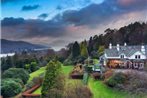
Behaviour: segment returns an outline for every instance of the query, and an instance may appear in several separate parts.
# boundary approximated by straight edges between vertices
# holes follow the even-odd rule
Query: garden
[[[51,93],[44,91],[44,96],[59,96],[65,97],[78,98],[80,95],[80,98],[146,98],[147,96],[144,91],[146,91],[146,82],[147,76],[141,77],[144,74],[135,71],[126,73],[125,74],[121,72],[117,73],[116,73],[112,70],[107,70],[102,76],[101,74],[99,78],[94,78],[92,74],[88,72],[85,72],[84,68],[81,64],[73,65],[65,65],[59,62],[57,63],[53,62],[49,62],[46,67],[41,67],[37,70],[29,74],[28,73],[28,72],[23,69],[19,68],[9,68],[11,69],[5,71],[3,74],[4,79],[2,81],[2,91],[6,93],[9,93],[10,96],[14,96],[20,93],[21,92],[25,92],[28,90],[32,89],[32,87],[35,87],[35,89],[29,92],[30,94],[39,96],[39,98],[42,94],[43,85],[45,88],[47,84],[48,85],[50,80],[54,80],[54,82],[51,81],[50,83],[54,83],[52,84],[55,86],[52,86],[48,87],[53,89],[50,89],[53,94],[53,95]],[[72,73],[77,74],[75,75],[82,74],[83,75],[81,79],[77,78],[72,78],[71,75]],[[6,89],[5,89],[7,85],[15,85],[10,87],[12,88]],[[9,90],[13,90],[11,89],[16,89],[17,92],[9,92]],[[93,59],[94,63],[97,64],[99,60]],[[61,89],[57,92],[55,90],[59,87],[63,88]],[[54,70],[58,72],[53,75],[54,71],[51,70]],[[44,79],[48,79],[46,83],[44,83]],[[49,67],[51,63],[53,67]],[[55,65],[57,65],[55,69],[54,67]],[[55,76],[53,77],[48,77],[50,76]],[[34,86],[39,85],[36,87]],[[46,71],[49,70],[48,72]]]

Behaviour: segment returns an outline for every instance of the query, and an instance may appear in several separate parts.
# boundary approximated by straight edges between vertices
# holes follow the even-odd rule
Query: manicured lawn
[[[36,77],[45,72],[45,68],[47,67],[41,67],[41,68],[34,72],[30,74],[30,77],[28,81],[30,81],[35,77]]]
[[[43,86],[40,87],[31,94],[41,94],[41,87]]]
[[[73,66],[71,65],[69,66],[62,66],[62,70],[65,75],[68,76],[71,71],[73,68]]]
[[[94,80],[91,78],[89,78],[88,86],[89,86],[93,94],[93,98],[147,98],[147,96],[142,97],[140,96],[134,95],[130,95],[127,93],[116,90],[106,86],[102,81],[98,80]]]

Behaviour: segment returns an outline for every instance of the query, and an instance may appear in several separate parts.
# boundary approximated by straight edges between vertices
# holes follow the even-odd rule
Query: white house
[[[105,66],[117,68],[117,67],[124,68],[142,69],[143,69],[145,64],[146,64],[147,58],[147,45],[141,45],[127,46],[126,42],[125,44],[121,46],[118,43],[116,46],[112,46],[111,42],[109,45],[109,47],[110,48],[106,49],[105,48],[104,55],[100,57],[100,60],[101,64]]]

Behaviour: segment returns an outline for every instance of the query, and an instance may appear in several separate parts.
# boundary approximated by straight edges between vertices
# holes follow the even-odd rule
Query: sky
[[[75,41],[81,41],[85,39],[87,39],[87,40],[92,36],[96,35],[103,34],[105,29],[109,28],[114,29],[118,29],[123,26],[127,25],[136,21],[145,22],[147,22],[147,0],[1,0],[1,29],[2,31],[1,38],[6,39],[19,41],[19,40],[42,45],[49,46],[57,50],[61,48],[66,46],[68,44]]]

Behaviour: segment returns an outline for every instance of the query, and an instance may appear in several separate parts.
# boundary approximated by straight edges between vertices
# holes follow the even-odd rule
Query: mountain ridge
[[[1,53],[7,53],[16,52],[20,52],[24,50],[31,50],[43,48],[47,48],[47,47],[42,45],[36,44],[31,43],[23,41],[15,41],[4,39],[0,39],[1,43]]]

